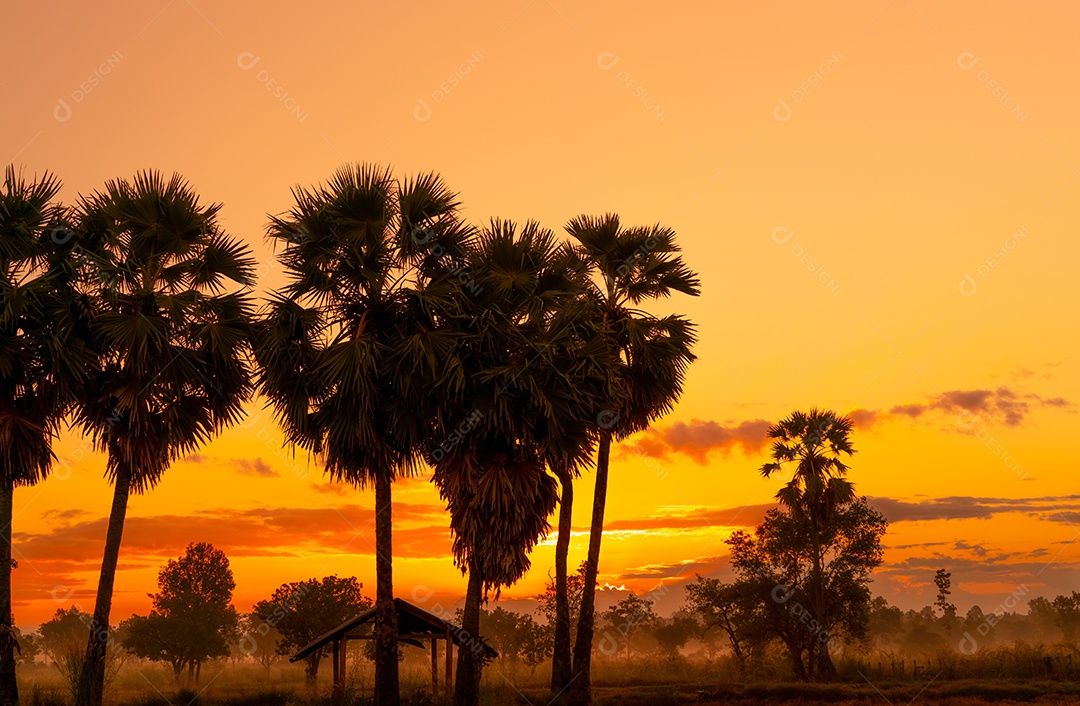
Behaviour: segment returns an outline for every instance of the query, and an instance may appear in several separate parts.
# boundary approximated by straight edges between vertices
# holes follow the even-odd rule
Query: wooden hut
[[[461,628],[401,599],[394,598],[397,613],[399,641],[422,648],[425,641],[430,641],[432,684],[432,697],[438,699],[438,644],[440,640],[444,642],[445,670],[445,693],[448,700],[452,695],[453,646],[460,646],[463,640],[469,639]],[[290,662],[298,662],[325,645],[332,644],[333,682],[333,699],[335,704],[344,703],[346,676],[346,645],[349,640],[374,640],[373,631],[361,631],[369,624],[374,627],[376,611],[373,607],[320,636],[290,657]],[[483,643],[485,655],[491,658],[497,657],[497,651]]]

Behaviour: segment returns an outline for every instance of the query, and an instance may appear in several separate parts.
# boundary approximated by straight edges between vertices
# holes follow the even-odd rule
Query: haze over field
[[[253,246],[260,260],[260,294],[284,283],[264,234],[268,215],[290,207],[292,185],[320,182],[345,161],[380,161],[403,173],[436,170],[459,194],[469,220],[534,218],[556,230],[577,213],[617,212],[627,224],[663,223],[677,232],[686,259],[701,275],[703,295],[671,304],[700,326],[696,355],[681,402],[667,419],[614,451],[600,582],[641,592],[666,587],[658,613],[681,604],[681,584],[696,573],[729,577],[724,538],[759,523],[780,483],[760,478],[767,427],[794,409],[819,406],[849,413],[856,424],[851,480],[891,522],[874,590],[905,609],[932,602],[934,571],[948,568],[960,611],[977,602],[988,613],[1014,594],[1054,596],[1077,586],[1080,501],[1072,443],[1080,400],[1080,333],[1076,330],[1080,95],[1076,90],[1078,6],[1066,2],[1007,8],[974,3],[889,2],[811,7],[698,3],[630,9],[614,2],[581,7],[557,1],[399,7],[386,4],[184,2],[87,5],[16,2],[7,7],[0,160],[62,177],[66,202],[145,167],[184,174],[205,200],[221,202],[224,227]],[[208,541],[228,554],[237,577],[236,604],[245,610],[282,583],[330,574],[355,575],[374,591],[373,493],[327,483],[317,462],[287,453],[271,414],[258,401],[245,421],[171,469],[153,493],[131,498],[112,615],[146,613],[159,566],[191,542]],[[15,492],[16,622],[31,627],[72,603],[92,606],[111,494],[101,456],[73,433],[56,447],[60,463],[47,482]],[[427,476],[395,485],[395,585],[398,595],[430,606],[452,604],[466,585],[451,560],[447,512]],[[554,535],[534,552],[532,572],[503,595],[511,601],[541,592],[552,563]],[[570,566],[585,558],[592,488],[589,474],[579,483]]]

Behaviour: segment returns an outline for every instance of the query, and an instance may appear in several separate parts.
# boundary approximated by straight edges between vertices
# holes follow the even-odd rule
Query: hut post
[[[437,658],[438,652],[437,646],[438,642],[438,634],[432,634],[431,641],[431,662],[432,684],[432,701],[438,701],[438,662]]]
[[[333,640],[333,680],[332,699],[335,706],[343,706],[345,702],[345,672],[344,668],[345,640],[344,634],[339,638]]]
[[[445,659],[445,681],[446,697],[448,700],[452,697],[453,691],[453,642],[450,630],[448,627],[445,631],[445,646],[446,650]]]

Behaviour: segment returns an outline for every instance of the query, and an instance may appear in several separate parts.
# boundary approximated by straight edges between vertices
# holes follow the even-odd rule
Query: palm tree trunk
[[[93,616],[84,661],[81,669],[76,697],[76,706],[101,706],[104,686],[106,652],[108,644],[108,630],[115,576],[122,537],[131,483],[131,471],[122,465],[118,470],[114,488],[114,493]]]
[[[398,629],[396,608],[394,601],[392,567],[392,479],[387,473],[380,473],[375,478],[376,530],[376,580],[375,673],[374,696],[375,703],[396,706],[400,703],[400,693],[398,673]]]
[[[570,611],[567,587],[568,575],[567,561],[572,529],[573,486],[569,471],[561,467],[557,472],[562,488],[555,559],[556,607],[552,664],[551,693],[553,699],[558,698],[566,689],[570,682],[572,673]]]
[[[14,485],[9,478],[4,480],[0,492],[0,706],[17,706],[19,700],[16,676],[15,652],[17,647],[14,630],[13,619],[11,586],[12,566],[12,545],[13,497]]]
[[[480,607],[482,595],[483,577],[475,562],[470,560],[468,586],[462,622],[462,642],[459,648],[455,682],[454,706],[476,706],[479,702],[479,689],[482,672],[482,644],[480,640]]]
[[[584,583],[573,654],[573,674],[570,690],[570,702],[576,706],[588,706],[591,702],[591,657],[595,618],[595,593],[605,510],[611,437],[610,431],[603,430],[599,442],[589,546]]]
[[[820,533],[816,516],[810,516],[814,575],[814,616],[818,622],[818,630],[824,630],[826,605],[824,587],[823,562]],[[810,669],[821,681],[830,682],[835,675],[835,670],[828,652],[828,643],[817,639],[820,633],[816,633],[811,644],[808,660],[810,664]]]

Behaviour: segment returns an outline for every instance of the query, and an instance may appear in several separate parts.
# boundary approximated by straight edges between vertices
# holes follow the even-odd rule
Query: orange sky
[[[610,492],[601,580],[640,591],[677,585],[695,571],[726,575],[724,537],[758,518],[780,482],[760,479],[762,425],[810,405],[860,412],[852,479],[894,522],[875,589],[904,607],[929,603],[934,569],[952,569],[957,604],[991,609],[1019,588],[1054,595],[1076,586],[1080,507],[1071,439],[1080,387],[1076,326],[1080,142],[1076,5],[907,2],[815,4],[483,2],[464,8],[441,4],[154,1],[86,5],[21,1],[4,7],[1,160],[63,177],[65,201],[146,167],[185,174],[207,201],[223,202],[223,225],[253,245],[264,263],[261,290],[282,282],[262,237],[267,214],[288,208],[290,186],[320,181],[345,161],[382,161],[404,174],[435,169],[459,192],[470,220],[535,218],[555,230],[577,213],[619,212],[626,223],[663,223],[677,230],[690,264],[702,273],[703,296],[670,303],[700,324],[701,340],[683,401],[656,430],[617,453]],[[195,540],[225,548],[237,575],[237,606],[245,610],[280,583],[333,573],[358,576],[374,593],[372,495],[326,484],[318,467],[283,453],[270,415],[255,404],[247,421],[171,470],[154,493],[132,499],[117,583],[114,620],[147,609],[158,566]],[[99,455],[78,452],[83,440],[71,435],[56,449],[64,463],[46,483],[16,493],[16,619],[26,627],[73,603],[91,609],[110,496]],[[431,485],[420,478],[396,488],[395,578],[398,596],[448,605],[465,587],[448,556],[447,518]],[[504,595],[512,598],[537,593],[553,563],[550,543],[536,550],[533,572]],[[576,524],[585,532],[592,490],[587,476],[577,489]],[[583,557],[587,537],[578,534],[570,561]],[[681,599],[670,589],[659,604],[664,613]]]

